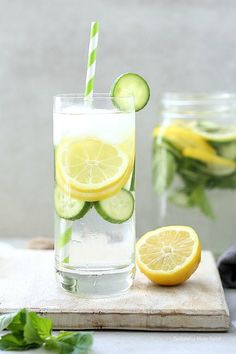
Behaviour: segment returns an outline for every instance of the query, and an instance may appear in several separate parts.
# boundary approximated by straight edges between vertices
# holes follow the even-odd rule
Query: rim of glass
[[[53,96],[55,98],[53,99],[60,98],[65,98],[76,99],[93,100],[94,98],[99,99],[111,99],[115,98],[119,100],[120,99],[134,99],[134,97],[133,95],[127,96],[113,96],[108,93],[93,93],[93,95],[91,96],[85,96],[85,94],[83,93],[64,93],[62,94],[57,94]]]

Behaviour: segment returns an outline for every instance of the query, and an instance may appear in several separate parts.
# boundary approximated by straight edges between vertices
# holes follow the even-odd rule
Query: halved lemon
[[[195,231],[191,227],[183,226],[168,226],[149,232],[139,239],[136,245],[136,261],[140,269],[149,279],[158,284],[169,286],[181,284],[189,278],[197,268],[201,259],[201,248],[199,239]]]
[[[236,163],[233,161],[207,152],[199,149],[191,148],[185,148],[182,153],[186,157],[187,157],[198,160],[206,164],[210,173],[214,175],[218,175],[220,176],[227,175],[231,174],[236,171]]]
[[[199,148],[206,151],[210,153],[215,153],[215,150],[199,135],[195,133],[192,129],[186,128],[182,126],[172,124],[174,125],[165,126],[161,126],[154,128],[153,133],[154,136],[158,136],[166,138],[169,142],[173,144],[176,148],[182,151],[185,147]]]

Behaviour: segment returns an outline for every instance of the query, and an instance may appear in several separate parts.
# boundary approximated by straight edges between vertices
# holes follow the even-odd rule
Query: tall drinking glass
[[[65,289],[83,296],[102,297],[125,292],[132,285],[135,267],[134,258],[135,234],[135,195],[134,191],[135,131],[135,115],[133,97],[114,98],[107,95],[95,95],[89,99],[77,94],[55,96],[54,101],[53,135],[55,154],[55,240],[56,270],[60,284]]]

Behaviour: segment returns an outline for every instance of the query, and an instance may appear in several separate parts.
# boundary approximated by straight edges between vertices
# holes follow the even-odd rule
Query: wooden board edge
[[[53,321],[55,329],[87,329],[95,329],[99,330],[104,329],[134,330],[151,331],[187,331],[210,332],[224,332],[228,330],[230,326],[229,316],[225,313],[220,315],[197,315],[193,316],[184,314],[168,315],[163,316],[159,315],[133,314],[126,315],[118,314],[93,314],[88,318],[88,314],[67,314],[63,319],[61,318],[62,314],[55,313],[51,313],[46,315]],[[131,326],[128,323],[137,323]]]

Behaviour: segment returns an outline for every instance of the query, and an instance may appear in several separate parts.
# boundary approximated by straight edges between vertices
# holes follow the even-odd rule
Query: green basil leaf
[[[20,351],[27,350],[31,348],[36,348],[40,346],[38,345],[33,343],[31,344],[27,344],[21,334],[16,334],[10,333],[1,337],[0,342],[0,350],[13,351]]]
[[[204,185],[198,185],[192,190],[191,194],[191,198],[190,196],[191,201],[194,205],[199,207],[202,212],[207,216],[211,218],[214,218],[214,213],[210,203],[205,192],[205,190]]]
[[[93,338],[91,333],[83,332],[66,332],[62,331],[55,337],[50,338],[52,339],[47,340],[45,345],[45,349],[57,350],[60,354],[82,354],[87,352],[91,347],[93,342]]]
[[[194,171],[193,169],[189,168],[181,168],[183,169],[179,170],[179,173],[183,180],[185,180],[187,184],[191,183],[193,184],[200,183],[204,184],[206,180],[207,182],[208,177],[206,175],[199,171]]]
[[[27,311],[26,309],[23,309],[19,311],[13,319],[12,321],[7,328],[9,330],[13,332],[14,333],[20,332],[24,330],[24,327],[26,323]]]
[[[174,178],[177,166],[175,158],[172,153],[171,153],[166,149],[162,147],[158,147],[160,148],[156,148],[153,152],[152,169],[152,177],[154,189],[158,195],[164,192],[171,184]]]
[[[0,331],[7,329],[13,332],[18,332],[23,330],[26,322],[26,311],[27,310],[23,309],[19,311],[14,313],[6,314],[0,316]]]
[[[27,322],[24,328],[24,337],[27,343],[31,343],[42,344],[45,340],[47,338],[51,336],[52,325],[52,321],[50,319],[38,316],[36,313],[32,312],[28,312],[27,317]]]
[[[161,147],[166,149],[170,152],[177,158],[181,158],[181,154],[179,150],[167,139],[163,137],[158,136],[154,138],[153,143],[153,149],[157,149]]]
[[[5,330],[3,329],[7,329],[7,328],[13,320],[16,315],[16,313],[11,313],[9,314],[4,314],[0,316],[0,331]]]
[[[191,207],[193,204],[191,198],[187,190],[185,189],[180,189],[171,193],[168,198],[169,201],[177,206],[182,207],[186,207],[184,208]]]
[[[17,351],[22,351],[43,346],[47,349],[56,351],[60,354],[85,354],[90,348],[93,341],[92,334],[84,332],[68,332],[62,331],[56,336],[51,336],[52,324],[51,320],[37,315],[37,314],[23,309],[17,313],[0,316],[1,329],[8,329],[12,332],[5,335],[0,338],[0,350],[4,350],[8,351],[12,350]]]
[[[58,344],[57,340],[55,336],[51,336],[51,337],[46,338],[44,344],[45,349],[50,350],[52,350],[57,351],[58,349]]]
[[[229,176],[216,177],[212,177],[208,179],[206,186],[211,189],[215,188],[224,189],[236,189],[236,174]]]
[[[0,349],[3,350],[22,350],[23,347],[24,349],[25,344],[24,340],[25,339],[20,336],[12,334],[7,334],[3,336],[2,336],[0,340]]]

